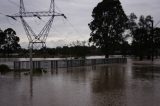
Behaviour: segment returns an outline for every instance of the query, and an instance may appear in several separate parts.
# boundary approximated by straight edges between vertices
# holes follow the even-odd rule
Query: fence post
[[[56,61],[56,70],[58,67],[58,61]]]

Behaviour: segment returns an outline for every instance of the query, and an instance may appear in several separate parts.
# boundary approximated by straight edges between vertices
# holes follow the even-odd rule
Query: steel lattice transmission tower
[[[33,49],[33,45],[38,43],[41,44],[42,44],[42,48],[46,47],[46,40],[50,31],[50,30],[52,26],[53,21],[55,16],[63,16],[65,19],[66,17],[65,15],[61,13],[57,13],[55,10],[54,0],[51,0],[50,7],[49,11],[32,12],[27,12],[25,9],[23,0],[20,0],[20,6],[19,13],[12,15],[6,15],[9,17],[15,20],[17,19],[15,18],[20,18],[23,25],[25,31],[27,35],[29,42],[29,48],[32,49]],[[32,18],[34,17],[38,17],[36,18],[41,19],[41,17],[49,17],[49,20],[48,21],[42,29],[39,34],[35,34],[35,33],[29,25],[25,19],[25,18],[29,18],[28,17]]]
[[[43,49],[45,46],[46,48],[46,40],[50,31],[54,18],[54,17],[58,16],[62,16],[62,17],[66,18],[66,16],[64,14],[56,12],[55,9],[54,0],[51,0],[50,7],[49,11],[27,12],[25,9],[23,0],[20,0],[20,6],[19,13],[12,15],[7,15],[7,17],[9,17],[15,20],[18,18],[20,18],[26,33],[29,41],[30,58],[30,69],[31,75],[32,77],[33,70],[33,66],[32,55],[33,45],[39,43],[37,44],[42,44]],[[25,19],[26,18],[30,18],[28,17],[32,18],[37,17],[39,19],[41,19],[41,17],[49,17],[49,20],[48,21],[42,29],[39,34],[35,34],[34,32]]]

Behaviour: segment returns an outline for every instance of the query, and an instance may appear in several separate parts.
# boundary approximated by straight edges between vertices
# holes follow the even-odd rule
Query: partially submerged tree
[[[97,46],[101,48],[107,59],[109,56],[109,54],[113,54],[113,53],[119,46],[123,41],[123,35],[126,28],[127,20],[128,20],[126,15],[123,10],[123,9],[119,0],[104,0],[98,4],[94,9],[92,14],[93,20],[89,25],[90,28],[92,32],[91,31],[89,42],[92,42]]]

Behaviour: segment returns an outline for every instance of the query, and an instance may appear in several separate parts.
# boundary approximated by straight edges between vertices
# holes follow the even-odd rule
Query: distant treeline
[[[103,55],[103,53],[100,48],[93,45],[89,46],[91,45],[86,41],[76,41],[71,43],[67,46],[52,48],[43,48],[39,50],[33,50],[33,56],[36,57],[73,57],[78,58],[80,57],[85,58],[85,56],[94,55]],[[9,28],[5,30],[4,31],[0,30],[0,57],[19,57],[29,57],[29,50],[27,49],[21,48],[21,45],[19,43],[20,39],[17,35],[16,37],[16,32],[11,28]],[[119,50],[112,54],[121,54],[122,51],[125,54],[123,55],[129,54],[123,49],[128,49],[130,48],[128,43],[126,42],[125,48],[123,47],[122,49],[122,44]]]
[[[72,46],[74,47],[62,46],[64,47],[49,48],[47,48],[39,50],[34,50],[34,57],[38,56],[39,57],[59,57],[63,58],[70,57],[78,58],[82,57],[80,58],[85,58],[86,56],[93,55],[102,55],[100,49],[97,48],[93,46],[89,47],[90,46]]]
[[[74,46],[67,46],[52,48],[45,48],[38,50],[33,50],[33,57],[59,57],[64,58],[68,57],[81,58],[85,58],[87,56],[102,55],[104,55],[101,49],[102,48],[100,48],[93,46],[83,46],[78,45]],[[119,55],[123,54],[125,56],[130,54],[130,46],[128,43],[125,45],[127,50],[124,50],[124,48],[120,47],[121,49],[118,50],[113,53],[113,55]],[[17,53],[18,57],[29,57],[29,50],[27,49],[22,49]]]

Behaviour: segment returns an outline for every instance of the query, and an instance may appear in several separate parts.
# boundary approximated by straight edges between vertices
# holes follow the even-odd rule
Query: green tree
[[[157,27],[153,29],[154,31],[154,35],[153,36],[154,40],[153,38],[154,46],[153,44],[154,48],[155,49],[153,49],[155,53],[155,56],[158,57],[160,50],[160,28]]]
[[[106,58],[108,58],[109,54],[113,54],[114,51],[118,48],[120,43],[122,43],[124,39],[123,38],[124,32],[126,28],[128,18],[127,17],[123,10],[123,9],[119,0],[104,0],[98,4],[94,9],[92,13],[93,20],[90,24],[89,22],[89,26],[92,32],[91,31],[89,42],[93,42],[96,46],[101,48],[103,53],[105,54]]]
[[[20,40],[19,37],[16,36],[16,32],[11,28],[7,28],[9,29],[4,30],[5,38],[5,43],[2,49],[7,53],[8,53],[8,55],[11,53],[15,52],[20,49],[21,49],[21,48],[20,44],[18,44]]]
[[[3,50],[2,49],[5,43],[5,40],[6,36],[4,32],[0,29],[0,49],[1,53]]]
[[[149,15],[145,17],[143,16],[144,15],[140,16],[138,23],[137,21],[137,18],[135,14],[133,12],[129,17],[130,22],[129,20],[129,22],[131,31],[132,40],[133,38],[132,45],[132,50],[134,55],[140,57],[140,61],[141,60],[145,57],[151,58],[152,51],[153,41],[152,24],[153,20],[151,16]]]

